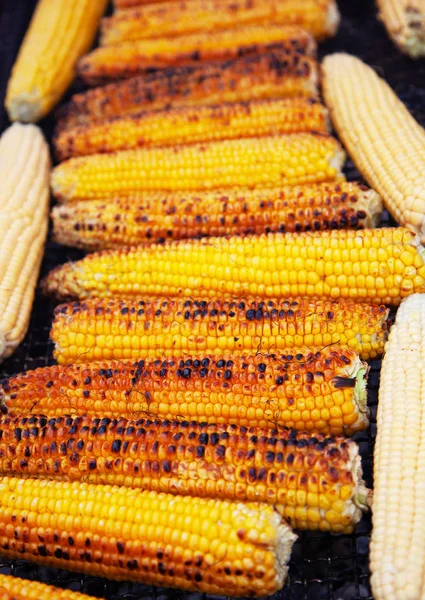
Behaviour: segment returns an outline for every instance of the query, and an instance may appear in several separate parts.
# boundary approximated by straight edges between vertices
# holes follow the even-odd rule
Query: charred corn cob
[[[398,222],[420,235],[422,242],[425,242],[425,132],[390,88],[373,70],[356,58],[348,55],[336,54],[325,59],[323,67],[324,71],[324,93],[334,123],[342,140],[361,173],[373,188],[379,192],[390,212]],[[388,148],[396,147],[401,150],[394,154],[389,153]]]
[[[58,131],[112,117],[137,113],[143,110],[156,110],[174,106],[206,104],[217,104],[255,99],[277,98],[299,96],[313,96],[318,94],[318,71],[316,62],[282,50],[238,58],[221,63],[202,64],[197,67],[177,67],[115,83],[80,94],[74,95],[69,103],[58,111]]]
[[[382,353],[387,334],[388,309],[383,306],[374,306],[346,300],[342,301],[295,299],[265,302],[253,299],[235,300],[196,300],[153,298],[137,301],[95,300],[58,306],[50,335],[56,346],[54,354],[60,365],[69,362],[181,355],[185,353],[197,354],[250,353],[274,353],[286,348],[338,346],[353,348],[366,360]]]
[[[328,134],[304,133],[220,141],[172,147],[148,148],[121,151],[110,154],[97,154],[69,159],[56,167],[53,171],[51,181],[53,193],[61,201],[104,198],[112,198],[118,195],[129,195],[144,191],[166,191],[213,190],[232,187],[248,186],[273,187],[280,185],[294,185],[339,180],[343,180],[341,169],[345,156],[337,140]]]
[[[399,49],[414,58],[417,58],[425,55],[425,4],[423,0],[378,0],[378,5],[380,12],[379,16],[385,25],[390,36]]]
[[[372,587],[375,600],[402,600],[422,597],[424,585],[425,550],[423,542],[423,533],[425,529],[425,520],[423,508],[425,500],[423,455],[425,434],[424,423],[425,296],[417,294],[410,297],[401,304],[391,331],[382,366],[377,419],[377,434],[374,458],[374,481],[373,522],[370,565],[372,574]]]
[[[63,417],[47,419],[43,416],[25,417],[1,417],[0,423],[3,434],[0,444],[0,451],[9,456],[0,460],[0,474],[11,474],[23,477],[44,477],[97,484],[123,485],[185,496],[196,496],[271,504],[295,528],[350,533],[367,508],[368,492],[362,479],[361,462],[357,443],[343,437],[326,437],[317,433],[298,432],[293,430],[201,424],[187,421],[180,422],[80,417]]]
[[[310,32],[318,39],[324,39],[335,34],[340,20],[335,0],[264,0],[205,0],[183,0],[179,2],[170,2],[158,6],[154,4],[117,12],[113,16],[102,19],[101,36],[101,45],[119,44],[124,41],[152,38],[183,36],[193,32],[210,31],[234,28],[248,24],[274,24],[297,25]]]
[[[192,106],[139,113],[138,115],[116,118],[60,132],[54,141],[57,157],[62,161],[71,157],[151,146],[165,146],[251,137],[259,137],[277,134],[294,133],[314,131],[326,133],[328,129],[327,112],[325,108],[317,99],[289,98],[285,99],[272,99],[208,106]]]
[[[94,39],[99,21],[106,8],[107,0],[39,0],[29,28],[23,42],[9,81],[6,98],[6,106],[10,119],[14,121],[34,122],[46,115],[59,100],[73,79],[75,66],[78,60],[90,47]]]
[[[3,411],[21,415],[35,413],[56,416],[71,414],[86,414],[108,416],[149,416],[162,419],[186,418],[211,423],[232,423],[245,426],[268,427],[272,425],[333,434],[351,434],[368,426],[366,400],[366,369],[355,351],[331,347],[323,350],[297,348],[271,355],[241,355],[225,352],[220,358],[206,355],[165,359],[155,358],[133,362],[106,361],[92,364],[48,367],[16,376],[0,383],[0,403]]]
[[[173,241],[150,246],[145,245],[91,254],[79,261],[60,266],[50,272],[44,280],[44,291],[58,298],[131,297],[147,294],[155,295],[186,296],[200,294],[212,298],[220,294],[285,298],[292,296],[305,296],[313,298],[347,298],[380,304],[398,305],[403,298],[415,292],[425,292],[425,250],[420,244],[417,236],[404,228],[383,228],[377,229],[328,231],[296,234],[277,234],[205,238],[198,240]]]
[[[0,138],[0,223],[0,361],[11,355],[25,336],[29,321],[37,278],[43,253],[48,224],[49,190],[49,175],[50,163],[48,147],[39,129],[32,125],[13,124]]]
[[[233,596],[260,596],[271,594],[282,587],[287,573],[287,563],[295,536],[276,511],[266,504],[233,502],[166,494],[121,487],[68,482],[2,477],[0,481],[0,548],[3,556],[29,560],[33,562],[118,580],[142,581],[147,584]]]
[[[0,574],[0,600],[93,600],[91,596],[68,590],[58,588],[35,581],[22,579],[15,576]]]
[[[375,192],[355,183],[342,182],[335,184],[324,184],[309,186],[250,190],[244,189],[185,195],[143,194],[129,198],[116,198],[108,201],[100,200],[74,202],[55,207],[52,212],[53,226],[55,239],[60,243],[92,251],[143,243],[162,242],[167,239],[180,239],[213,236],[277,232],[296,232],[316,230],[374,227],[378,223],[382,208],[381,200]]]
[[[98,48],[80,60],[78,66],[78,73],[87,83],[94,85],[113,79],[128,78],[154,68],[163,68],[181,65],[196,65],[203,62],[233,59],[248,54],[262,53],[275,49],[288,55],[287,60],[296,64],[306,75],[311,69],[313,61],[304,57],[315,55],[316,46],[312,37],[304,30],[294,27],[273,25],[269,26],[260,25],[228,30],[188,35],[181,38],[164,38],[124,42],[118,45]]]

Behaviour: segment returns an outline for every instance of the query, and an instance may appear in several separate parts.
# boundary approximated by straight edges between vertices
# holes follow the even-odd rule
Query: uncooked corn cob
[[[125,150],[109,154],[97,154],[69,159],[56,167],[52,173],[51,184],[54,195],[62,202],[85,199],[110,198],[119,195],[129,195],[144,191],[167,191],[212,190],[243,186],[254,187],[274,187],[278,185],[295,185],[339,180],[343,180],[341,169],[345,156],[337,140],[329,135],[313,132],[220,141],[179,146]]]
[[[335,0],[252,0],[248,2],[242,0],[184,0],[158,5],[154,4],[117,12],[113,15],[102,20],[100,44],[105,45],[118,44],[124,41],[153,38],[181,36],[196,32],[228,29],[250,24],[274,24],[297,25],[308,31],[318,39],[323,40],[335,34],[339,23],[339,14]]]
[[[196,294],[211,298],[224,294],[242,297],[248,295],[266,298],[287,298],[291,296],[306,296],[312,298],[347,298],[380,304],[398,305],[402,298],[416,292],[425,292],[425,250],[416,235],[404,228],[380,228],[355,231],[349,230],[220,237],[165,242],[165,244],[143,245],[94,253],[74,263],[70,262],[51,271],[43,281],[44,292],[58,298],[131,297],[143,295],[188,296]]]
[[[390,36],[399,49],[414,58],[417,58],[425,55],[425,4],[424,0],[377,0],[378,7],[380,11],[379,16],[385,25]]]
[[[58,110],[58,131],[116,116],[138,113],[142,110],[156,110],[174,106],[180,106],[206,104],[217,104],[255,99],[278,98],[300,96],[307,97],[318,96],[318,66],[316,61],[280,50],[274,50],[263,54],[255,54],[238,58],[221,63],[207,63],[194,67],[176,67],[122,81],[74,95],[69,103]]]
[[[324,95],[337,131],[359,170],[367,181],[382,197],[384,202],[391,213],[398,222],[420,235],[422,242],[425,242],[425,132],[410,114],[407,109],[387,84],[370,68],[355,57],[342,54],[336,54],[325,58],[323,65],[324,79]]]
[[[272,594],[282,587],[287,573],[287,565],[292,545],[296,537],[274,509],[266,504],[233,502],[159,493],[122,487],[69,482],[3,477],[0,481],[0,546],[2,556],[118,580],[140,581],[144,583],[221,595],[251,597]]]
[[[288,348],[339,346],[354,349],[364,359],[373,358],[382,353],[387,334],[389,312],[386,307],[360,303],[348,300],[340,301],[299,299],[262,301],[253,299],[235,300],[217,299],[213,300],[146,298],[142,300],[91,300],[57,307],[51,333],[55,348],[54,355],[60,364],[86,361],[182,355],[184,353],[198,354],[249,353],[273,353]]]
[[[0,460],[0,473],[24,477],[43,477],[96,484],[122,485],[174,494],[269,504],[295,528],[350,533],[367,508],[368,492],[362,479],[361,461],[357,444],[344,437],[326,437],[318,433],[298,432],[294,430],[202,424],[191,422],[114,419],[82,416],[52,418],[48,420],[44,416],[22,417],[1,417],[0,424],[3,433],[0,448],[8,456]]]
[[[268,26],[260,25],[228,30],[199,33],[177,38],[163,38],[123,42],[118,45],[97,48],[79,61],[77,70],[81,78],[88,84],[95,85],[113,79],[127,78],[154,69],[185,65],[196,65],[209,61],[221,61],[274,50],[287,54],[287,61],[295,64],[307,74],[310,65],[315,63],[305,57],[314,56],[316,52],[316,46],[313,38],[305,30],[295,27],[274,25]]]
[[[328,132],[329,128],[326,109],[319,101],[312,98],[289,98],[285,99],[270,99],[227,104],[170,108],[159,111],[142,112],[134,115],[111,119],[59,132],[54,141],[57,158],[62,161],[71,157],[131,149],[139,147],[166,146],[251,137],[259,137],[279,134],[315,131],[324,133]]]
[[[203,354],[187,357],[142,359],[137,361],[106,361],[89,364],[47,367],[24,373],[0,382],[0,405],[3,412],[21,415],[36,413],[51,416],[74,414],[100,415],[110,417],[117,415],[133,417],[147,416],[157,419],[190,419],[210,423],[233,423],[238,425],[258,427],[283,426],[303,430],[350,435],[368,426],[366,399],[366,367],[355,351],[331,346],[322,350],[297,348],[268,355],[260,353],[241,355],[225,352],[220,358]]]
[[[374,457],[374,485],[373,514],[370,563],[372,588],[375,600],[403,600],[423,597],[424,585],[425,550],[423,542],[425,529],[424,505],[425,501],[424,479],[425,471],[423,462],[425,434],[424,404],[425,388],[424,362],[425,358],[425,296],[417,294],[404,301],[399,308],[387,344],[381,372],[377,421],[377,433]]]
[[[8,86],[6,98],[6,106],[10,119],[14,121],[35,122],[47,114],[60,99],[74,77],[74,72],[77,61],[90,47],[94,39],[99,21],[106,8],[107,0],[39,0],[35,12],[12,71]]]
[[[69,590],[58,588],[31,580],[22,579],[11,575],[0,574],[0,600],[93,600],[93,597]]]
[[[349,182],[340,182],[306,186],[285,187],[266,189],[244,189],[182,194],[139,194],[134,197],[74,202],[54,207],[52,213],[54,237],[60,243],[91,251],[136,244],[162,242],[167,239],[181,239],[214,236],[276,232],[298,232],[316,230],[374,227],[378,224],[382,209],[382,203],[377,193],[358,184]]]

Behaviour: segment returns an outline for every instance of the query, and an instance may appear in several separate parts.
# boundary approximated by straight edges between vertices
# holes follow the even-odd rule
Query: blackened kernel
[[[217,360],[216,367],[220,369],[221,369],[225,367],[225,361],[223,360],[219,360],[218,362]]]
[[[231,379],[232,375],[232,371],[228,369],[227,368],[224,372],[224,379],[229,380]]]
[[[219,440],[219,436],[218,434],[214,432],[215,433],[210,434],[210,444],[214,446],[218,444]]]
[[[46,557],[48,555],[46,547],[44,545],[40,545],[39,547],[38,545],[38,552],[40,556]]]
[[[270,451],[267,451],[265,457],[266,462],[273,463],[275,458],[275,453]]]
[[[46,383],[46,387],[49,388],[53,386],[53,381],[49,381]]]
[[[264,373],[266,370],[266,364],[264,363],[259,363],[257,367],[257,368],[260,373]]]
[[[276,385],[282,385],[284,381],[283,377],[281,376],[277,376],[275,382],[276,380]]]
[[[199,458],[204,458],[205,453],[205,449],[204,446],[200,445],[196,447],[196,457]]]
[[[88,376],[84,379],[84,385],[89,385],[91,382],[91,378],[92,377]]]
[[[83,395],[86,399],[87,398],[91,395],[90,394],[89,390],[83,390]]]
[[[116,453],[120,452],[121,446],[121,440],[114,440],[111,446],[111,451]]]
[[[207,433],[204,433],[200,434],[198,439],[200,444],[207,445],[209,440],[209,436]]]
[[[222,445],[217,445],[214,450],[214,455],[215,453],[216,458],[220,459],[225,457],[226,448]]]
[[[88,465],[89,470],[92,470],[96,469],[97,463],[95,458],[93,458],[89,460]]]

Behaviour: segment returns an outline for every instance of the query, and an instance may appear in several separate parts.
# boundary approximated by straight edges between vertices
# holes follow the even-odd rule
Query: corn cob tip
[[[411,2],[407,0],[378,0],[377,4],[379,9],[378,18],[382,21],[386,28],[389,36],[402,52],[406,53],[412,58],[418,58],[425,55],[425,29],[424,14],[423,4]]]
[[[64,296],[61,291],[65,282],[74,279],[75,268],[77,263],[70,262],[66,264],[59,265],[50,271],[40,282],[40,289],[43,294],[57,300],[63,300],[68,301],[78,296],[78,288],[75,289],[75,296],[71,290]]]
[[[6,100],[5,105],[10,121],[14,121],[26,123],[32,123],[41,119],[43,115],[43,108],[42,99],[39,90],[34,89],[30,92],[23,91],[18,95]]]
[[[325,29],[328,33],[327,37],[333,37],[336,33],[338,29],[340,24],[341,16],[336,3],[334,2],[330,2],[328,8],[326,18],[326,22]]]
[[[372,227],[378,227],[381,217],[383,209],[383,202],[381,197],[375,190],[364,187],[364,198],[367,203],[369,211],[371,223],[369,226]]]

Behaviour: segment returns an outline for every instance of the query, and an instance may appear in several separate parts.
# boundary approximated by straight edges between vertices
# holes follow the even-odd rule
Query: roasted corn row
[[[9,575],[0,574],[0,600],[92,600],[94,599],[90,596],[69,590],[58,588],[31,580],[27,580]]]
[[[323,65],[324,77],[324,94],[335,125],[342,140],[361,173],[369,183],[382,197],[390,212],[398,222],[420,235],[422,242],[425,242],[425,131],[410,114],[405,106],[391,89],[371,68],[355,57],[342,54],[336,54],[325,58]],[[390,153],[388,148],[398,148],[398,152]]]
[[[265,301],[251,299],[237,300],[201,300],[149,298],[142,300],[129,301],[96,299],[57,307],[51,333],[55,348],[54,355],[60,364],[85,361],[170,356],[185,354],[221,354],[228,352],[243,354],[256,353],[272,353],[288,348],[339,346],[356,350],[364,360],[382,354],[388,327],[388,309],[383,306],[375,306],[346,300],[342,301],[295,299],[276,301]]]
[[[318,96],[318,67],[316,61],[280,50],[264,54],[257,54],[234,59],[221,63],[204,64],[197,67],[177,67],[122,81],[74,95],[69,103],[58,111],[58,131],[117,116],[138,113],[142,110],[156,110],[174,106],[180,106],[219,103],[300,96],[307,97]]]
[[[202,424],[189,422],[93,418],[85,416],[52,418],[48,420],[43,416],[28,417],[1,417],[0,422],[2,436],[0,452],[9,456],[0,460],[0,473],[28,477],[44,477],[97,484],[123,485],[185,496],[195,496],[271,504],[294,528],[350,533],[367,508],[368,492],[362,479],[361,461],[357,444],[344,437],[326,437],[318,433],[298,432],[294,430]]]
[[[268,427],[273,425],[326,433],[350,435],[367,427],[368,421],[366,402],[366,368],[355,351],[332,346],[321,350],[299,348],[270,355],[252,354],[243,355],[224,353],[221,358],[204,354],[189,357],[140,359],[136,362],[107,361],[84,365],[55,366],[28,372],[0,382],[0,403],[2,411],[20,415],[38,413],[50,416],[73,414],[84,414],[108,416],[147,416],[157,419],[195,419],[201,422],[216,423],[232,423],[245,426]]]
[[[182,144],[274,135],[312,131],[326,133],[329,128],[326,109],[319,100],[300,98],[288,98],[286,99],[270,99],[209,106],[191,106],[140,113],[136,115],[115,118],[60,132],[54,141],[57,157],[62,161],[71,157],[124,150],[140,147],[181,145]]]
[[[425,4],[423,0],[377,0],[378,7],[380,11],[379,15],[386,27],[389,35],[402,52],[409,54],[412,58],[417,58],[425,55]]]
[[[198,240],[171,241],[164,244],[145,245],[90,254],[79,261],[60,266],[50,272],[43,281],[44,292],[58,298],[131,297],[143,295],[188,296],[196,294],[211,298],[224,294],[242,297],[248,295],[266,298],[287,298],[291,296],[306,296],[312,298],[342,298],[397,306],[404,297],[416,292],[425,292],[425,250],[416,235],[403,228],[379,228],[374,229],[313,232],[205,238]]]
[[[153,38],[181,36],[196,32],[230,29],[250,24],[272,24],[297,25],[308,31],[318,39],[324,39],[335,34],[339,21],[339,15],[335,0],[251,0],[247,2],[243,0],[184,0],[160,5],[153,4],[119,12],[102,20],[101,35],[101,45],[118,44],[125,41]]]
[[[251,597],[272,594],[282,587],[287,573],[287,564],[293,542],[296,537],[274,509],[266,504],[233,502],[159,493],[122,487],[69,482],[3,477],[0,481],[0,545],[2,556],[118,580],[140,581],[144,583],[221,595]]]
[[[14,121],[34,122],[46,115],[59,100],[73,79],[75,66],[79,58],[88,51],[94,39],[99,21],[106,8],[107,0],[39,0],[29,28],[23,42],[9,81],[5,103],[10,119]]]

